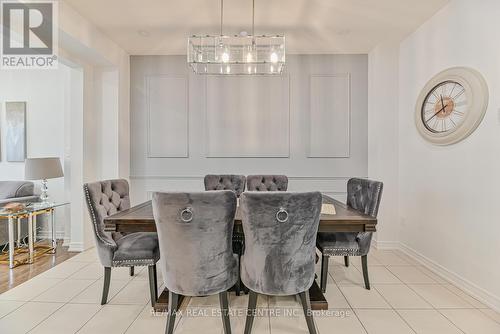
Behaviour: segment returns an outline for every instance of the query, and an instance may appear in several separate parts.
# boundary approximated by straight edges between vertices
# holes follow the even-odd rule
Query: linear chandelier
[[[255,0],[252,0],[252,31],[251,36],[244,32],[234,36],[228,36],[223,34],[223,13],[224,5],[223,0],[221,0],[221,12],[220,35],[191,36],[188,39],[187,62],[196,74],[207,75],[278,75],[282,73],[285,65],[285,37],[278,35],[264,35],[254,36]]]

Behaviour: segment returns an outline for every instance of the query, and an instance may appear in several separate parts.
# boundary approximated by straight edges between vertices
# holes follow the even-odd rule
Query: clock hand
[[[433,118],[446,108],[449,105],[445,105],[432,116],[427,120],[424,122],[427,123]]]
[[[444,106],[444,103],[442,95],[440,95],[441,103],[442,106]]]

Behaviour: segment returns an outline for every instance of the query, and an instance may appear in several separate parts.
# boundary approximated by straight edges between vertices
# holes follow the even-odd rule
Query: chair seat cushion
[[[317,248],[321,251],[323,255],[334,256],[360,256],[366,254],[361,254],[360,244],[358,238],[358,233],[318,233],[317,240]]]
[[[120,236],[122,237],[116,239],[117,248],[113,257],[113,266],[151,265],[156,263],[160,256],[157,233],[153,232],[138,232]]]

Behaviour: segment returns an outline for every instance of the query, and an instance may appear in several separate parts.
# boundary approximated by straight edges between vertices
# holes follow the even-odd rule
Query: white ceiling
[[[413,31],[446,4],[450,0],[255,0],[255,34],[285,34],[288,53],[366,53],[386,38],[394,38],[403,37]],[[195,34],[218,34],[220,23],[220,0],[63,0],[72,6],[130,54],[139,55],[185,54],[187,36]],[[252,0],[224,0],[224,34],[236,34],[242,31],[251,31],[251,17]]]

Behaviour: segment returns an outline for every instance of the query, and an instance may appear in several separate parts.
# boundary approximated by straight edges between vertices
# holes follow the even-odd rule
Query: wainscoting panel
[[[188,92],[187,77],[183,76],[161,75],[151,75],[146,77],[146,82],[148,110],[148,158],[155,158],[180,157],[188,157],[189,138],[188,133]]]
[[[368,62],[366,55],[288,55],[284,76],[225,77],[196,75],[187,66],[185,56],[131,56],[130,67],[131,106],[130,111],[131,183],[132,201],[136,203],[146,199],[153,191],[203,191],[203,176],[207,174],[285,174],[290,178],[289,188],[292,192],[318,190],[344,201],[347,179],[352,176],[362,177],[368,174],[368,128],[367,124]],[[144,83],[150,81],[150,93]],[[311,96],[318,101],[311,104]]]
[[[131,196],[133,204],[137,204],[151,199],[152,193],[156,191],[204,191],[204,176],[131,176]],[[346,199],[346,186],[347,182],[350,177],[303,177],[289,176],[289,191],[318,191],[344,202]]]
[[[206,156],[211,158],[270,157],[288,157],[290,144],[289,137],[289,77],[285,76],[260,76],[256,77],[236,76],[231,77],[217,76],[208,76],[206,82]]]
[[[309,157],[338,158],[348,158],[350,153],[350,74],[333,74],[331,75],[310,75],[310,93],[309,148]],[[335,140],[327,140],[332,137],[333,133]]]

